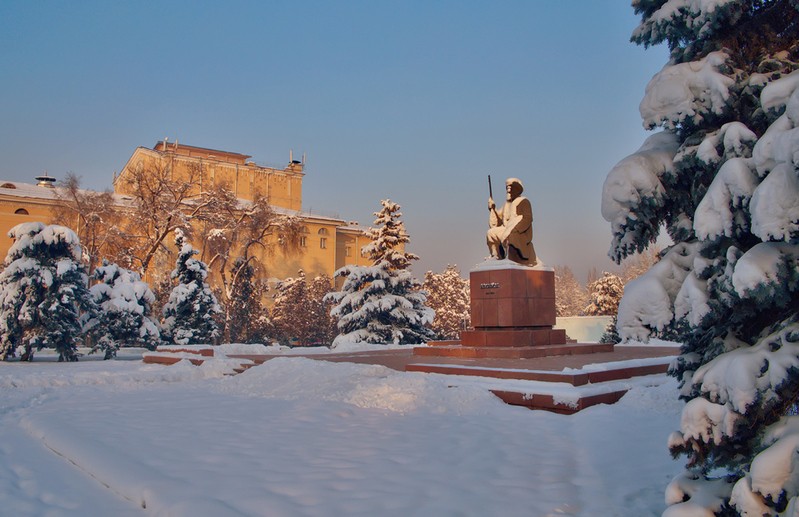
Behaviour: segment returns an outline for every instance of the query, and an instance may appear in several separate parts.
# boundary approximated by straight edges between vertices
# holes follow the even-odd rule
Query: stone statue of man
[[[532,226],[533,217],[531,203],[526,197],[521,196],[524,187],[518,178],[507,178],[506,183],[506,202],[501,209],[497,210],[494,200],[490,197],[488,202],[489,216],[489,229],[487,233],[487,242],[491,257],[498,259],[508,259],[521,264],[535,266],[537,262],[537,258],[532,242],[533,231]]]

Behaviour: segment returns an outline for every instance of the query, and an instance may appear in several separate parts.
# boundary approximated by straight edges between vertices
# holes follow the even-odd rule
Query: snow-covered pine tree
[[[588,294],[585,288],[578,282],[569,266],[555,266],[555,290],[556,314],[558,317],[579,316],[583,314],[583,310],[588,303]]]
[[[646,46],[667,42],[672,58],[648,85],[640,109],[646,127],[664,129],[648,138],[641,149],[612,168],[604,185],[602,211],[614,232],[610,255],[618,261],[654,242],[662,224],[675,243],[649,271],[627,285],[619,309],[618,328],[623,338],[642,338],[671,329],[680,332],[684,345],[670,372],[679,379],[685,404],[680,429],[668,439],[672,454],[688,456],[687,471],[673,480],[667,491],[668,515],[796,515],[799,510],[799,417],[785,415],[799,395],[799,5],[796,0],[725,0],[719,1],[637,0],[632,3],[643,19],[631,39]]]
[[[602,316],[609,315],[614,316],[617,314],[619,303],[622,297],[624,289],[624,285],[618,276],[608,272],[603,272],[603,276],[592,283],[588,286],[588,291],[590,303],[585,307],[584,314],[591,316]]]
[[[138,273],[104,261],[102,266],[96,268],[92,277],[100,282],[89,288],[93,299],[99,310],[95,316],[88,319],[85,328],[94,337],[94,346],[92,352],[103,351],[105,360],[114,357],[121,346],[136,346],[154,349],[160,341],[160,333],[157,322],[152,317],[152,307],[155,297],[148,284],[142,281]]]
[[[470,308],[469,281],[462,278],[457,267],[449,264],[441,274],[427,271],[422,287],[428,293],[426,304],[436,312],[431,327],[440,339],[457,339],[460,335],[460,331],[470,324]]]
[[[89,292],[86,268],[81,262],[82,251],[77,234],[65,227],[34,222],[21,224],[12,228],[8,234],[14,241],[5,259],[5,268],[0,274],[0,360],[14,357],[18,346],[24,346],[23,360],[32,360],[34,349],[53,348],[59,353],[59,361],[77,361],[77,345],[83,341],[82,318],[85,314],[90,317],[97,311]]]
[[[207,275],[207,267],[205,263],[192,257],[199,253],[189,243],[185,243],[183,233],[177,230],[175,242],[179,251],[176,266],[171,275],[172,279],[177,279],[178,283],[172,290],[168,300],[163,309],[162,336],[167,340],[180,345],[195,344],[212,344],[220,334],[216,318],[222,311],[206,281]]]
[[[373,240],[363,248],[363,252],[372,262],[372,266],[346,266],[336,271],[335,275],[344,279],[341,291],[330,293],[325,299],[335,304],[330,315],[337,320],[339,335],[333,340],[333,347],[349,342],[387,343],[408,344],[426,342],[434,337],[433,331],[428,327],[434,316],[433,310],[426,306],[426,292],[420,289],[421,285],[412,275],[408,268],[413,260],[417,260],[418,256],[404,251],[404,246],[410,241],[401,218],[400,206],[389,200],[381,200],[382,209],[376,213],[375,227],[370,228],[369,237]]]

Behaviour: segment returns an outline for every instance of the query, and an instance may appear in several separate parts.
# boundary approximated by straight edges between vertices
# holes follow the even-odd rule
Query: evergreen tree
[[[608,343],[617,344],[622,341],[621,337],[618,332],[617,325],[617,315],[614,314],[612,320],[608,324],[599,340],[600,343]]]
[[[88,290],[88,278],[85,267],[81,262],[81,247],[77,235],[66,227],[55,225],[46,225],[36,222],[17,225],[9,231],[9,235],[14,241],[5,260],[5,268],[0,274],[0,359],[4,360],[15,356],[17,346],[24,346],[23,360],[33,360],[34,349],[53,348],[59,353],[59,361],[77,361],[77,346],[83,341],[82,320],[83,315],[92,316],[96,310]]]
[[[328,276],[324,274],[315,277],[308,286],[307,290],[311,305],[311,309],[309,313],[309,325],[311,334],[309,343],[330,345],[337,334],[337,328],[336,321],[331,316],[332,302],[326,300],[327,295],[332,292],[332,279]]]
[[[460,335],[460,331],[470,324],[470,308],[469,281],[462,278],[456,266],[448,265],[444,271],[439,274],[427,271],[422,287],[428,294],[426,304],[436,312],[431,327],[440,339],[457,339]]]
[[[434,333],[427,325],[432,321],[434,313],[426,304],[426,293],[408,269],[412,261],[419,259],[416,255],[404,251],[404,246],[410,241],[402,223],[399,204],[383,199],[381,211],[375,213],[377,228],[370,228],[369,235],[372,241],[362,249],[372,262],[372,266],[346,266],[336,271],[336,276],[344,279],[341,291],[330,293],[325,299],[335,304],[330,315],[337,320],[339,335],[334,339],[333,346],[348,342],[389,343],[406,344],[426,342],[434,337]]]
[[[155,297],[148,284],[142,281],[138,273],[104,261],[102,266],[96,268],[92,277],[100,282],[90,288],[92,297],[99,310],[94,317],[89,318],[85,328],[90,331],[95,340],[92,352],[103,351],[105,360],[114,357],[121,346],[136,346],[154,349],[160,340],[160,333],[157,322],[152,318],[152,307]]]
[[[636,0],[633,8],[643,18],[632,39],[645,46],[667,42],[671,51],[671,61],[650,81],[640,108],[645,126],[664,128],[610,171],[604,186],[602,212],[612,226],[613,238],[610,254],[617,261],[652,244],[663,224],[675,243],[649,271],[627,285],[619,310],[618,328],[623,339],[642,338],[672,331],[685,343],[670,373],[679,379],[684,406],[680,429],[668,439],[672,454],[688,456],[687,472],[673,480],[667,492],[668,514],[795,515],[799,510],[799,453],[799,417],[786,415],[799,394],[799,135],[799,3],[795,0],[730,0],[719,2],[677,2],[673,0]]]
[[[307,318],[310,311],[305,274],[303,270],[299,270],[297,276],[288,278],[276,284],[272,315],[272,319],[278,341],[282,344],[287,345],[297,344],[302,345],[307,344]]]
[[[244,264],[245,260],[240,257],[234,263],[231,270],[231,275],[238,274],[237,288],[231,292],[225,307],[226,317],[226,333],[230,342],[252,343],[263,342],[267,339],[271,323],[269,317],[269,312],[262,302],[268,289],[266,285],[256,280],[255,275],[255,269],[251,263]]]
[[[324,297],[331,291],[331,279],[324,275],[316,277],[309,283],[303,270],[299,270],[297,277],[287,279],[277,284],[275,302],[273,310],[273,320],[278,338],[282,344],[296,344],[303,346],[322,344],[329,345],[333,337],[333,323],[329,313],[330,308],[328,303],[324,301]]]
[[[555,266],[555,289],[556,315],[559,317],[578,316],[582,315],[584,309],[588,303],[588,294],[584,287],[577,280],[569,266]]]
[[[619,303],[623,295],[624,287],[620,278],[612,273],[607,272],[603,272],[603,276],[598,279],[589,285],[588,289],[590,302],[583,312],[587,315],[592,316],[616,315],[618,310]]]
[[[215,318],[222,312],[209,286],[205,281],[207,276],[207,266],[203,262],[192,257],[199,253],[189,244],[184,242],[183,232],[176,231],[176,245],[179,250],[176,266],[171,275],[172,279],[177,279],[178,283],[171,291],[169,298],[163,309],[162,333],[166,339],[180,345],[213,343],[219,336],[218,325]]]

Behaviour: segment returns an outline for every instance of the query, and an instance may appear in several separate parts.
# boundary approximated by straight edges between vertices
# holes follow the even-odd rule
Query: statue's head
[[[521,181],[517,178],[508,178],[506,181],[506,185],[507,199],[512,200],[518,197],[523,192],[524,188]]]

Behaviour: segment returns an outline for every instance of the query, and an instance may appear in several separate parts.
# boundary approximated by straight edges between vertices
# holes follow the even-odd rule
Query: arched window
[[[320,228],[318,231],[318,235],[323,236],[327,236],[329,233],[327,229],[325,228]]]
[[[15,214],[20,215],[29,215],[29,213],[26,209],[22,208],[20,208],[15,211]]]

